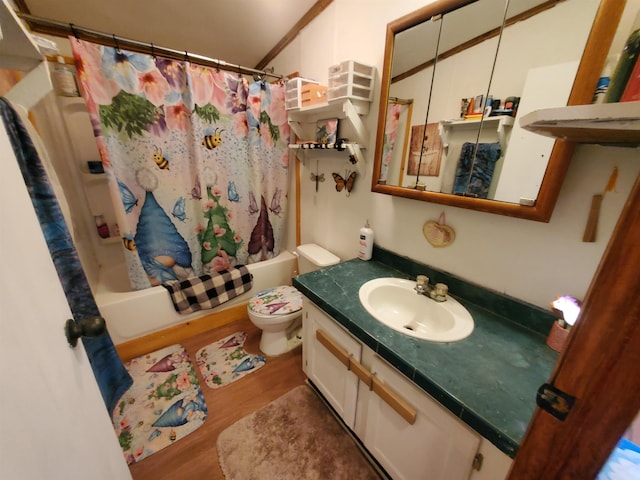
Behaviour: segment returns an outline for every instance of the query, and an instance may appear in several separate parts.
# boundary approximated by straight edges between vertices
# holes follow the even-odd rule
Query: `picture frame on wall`
[[[321,120],[317,121],[316,126],[316,142],[326,144],[331,144],[337,142],[338,126],[338,119],[329,119]]]
[[[414,125],[411,129],[411,135],[409,157],[407,172],[407,176],[439,176],[443,146],[439,132],[439,123],[431,123],[424,125]]]

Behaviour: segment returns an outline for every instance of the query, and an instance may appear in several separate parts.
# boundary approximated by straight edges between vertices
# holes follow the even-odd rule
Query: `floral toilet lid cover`
[[[302,309],[302,295],[298,290],[291,286],[280,286],[266,290],[260,292],[249,301],[249,310],[260,315],[282,315],[296,312]]]

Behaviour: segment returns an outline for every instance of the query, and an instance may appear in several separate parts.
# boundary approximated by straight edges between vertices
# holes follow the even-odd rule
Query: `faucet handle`
[[[428,285],[429,280],[427,276],[423,275],[418,275],[416,278],[416,284],[415,289],[418,294],[423,294],[427,293]]]
[[[435,286],[435,295],[439,297],[446,297],[448,292],[448,287],[446,284],[442,283],[436,283]]]

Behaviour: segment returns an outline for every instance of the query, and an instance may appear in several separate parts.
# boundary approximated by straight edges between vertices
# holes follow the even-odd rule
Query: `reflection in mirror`
[[[476,0],[439,0],[388,25],[372,191],[548,222],[573,146],[544,138],[518,128],[518,117],[539,108],[589,102],[612,35],[594,27],[589,37],[594,17],[602,24],[603,10],[616,9],[615,0]]]

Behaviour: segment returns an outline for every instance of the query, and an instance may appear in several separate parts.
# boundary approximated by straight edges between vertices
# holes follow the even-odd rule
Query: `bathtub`
[[[253,275],[252,289],[213,309],[209,309],[185,315],[176,312],[167,290],[161,286],[138,291],[130,291],[125,263],[101,269],[97,285],[92,287],[99,310],[106,321],[110,335],[116,345],[144,336],[151,333],[247,302],[253,295],[262,290],[280,285],[290,285],[296,268],[296,256],[288,251],[284,251],[272,259],[248,265],[248,268]]]

